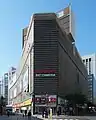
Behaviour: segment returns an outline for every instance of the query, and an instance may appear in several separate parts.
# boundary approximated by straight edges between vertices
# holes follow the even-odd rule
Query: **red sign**
[[[34,102],[37,104],[43,104],[56,102],[56,98],[51,97],[45,98],[47,97],[37,97],[33,100],[36,100]]]
[[[35,73],[55,73],[57,71],[55,70],[35,70]]]

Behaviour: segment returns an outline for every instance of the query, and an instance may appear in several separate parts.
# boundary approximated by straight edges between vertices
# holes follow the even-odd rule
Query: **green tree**
[[[5,99],[2,95],[0,99],[0,104],[3,106],[5,106]]]
[[[64,97],[71,103],[74,104],[81,104],[82,105],[87,102],[87,97],[84,95],[80,93],[81,94],[76,94],[78,93],[74,94],[69,94]]]
[[[0,112],[2,116],[3,111],[3,107],[5,107],[6,103],[5,104],[5,99],[2,95],[0,98]]]

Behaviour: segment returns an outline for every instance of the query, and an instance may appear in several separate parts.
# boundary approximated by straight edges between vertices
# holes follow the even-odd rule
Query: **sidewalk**
[[[66,116],[66,115],[60,115],[60,116],[56,116],[56,115],[54,115],[52,116],[52,119],[49,118],[42,118],[42,115],[34,115],[32,116],[31,120],[91,120],[91,119],[88,118],[88,117],[85,116]],[[10,116],[9,118],[10,118],[10,120],[28,120],[28,117],[24,117],[20,115],[16,115],[16,116]],[[93,120],[93,119],[92,120]]]
[[[54,115],[53,114],[52,119],[48,118],[42,118],[42,115],[35,115],[33,116],[41,119],[44,120],[91,120],[83,116],[73,116],[61,115],[60,116]]]
[[[28,116],[24,117],[21,115],[17,115],[13,116],[9,116],[9,119],[12,120],[28,120]],[[37,118],[36,116],[32,116],[31,119],[32,120],[43,120],[41,118]]]

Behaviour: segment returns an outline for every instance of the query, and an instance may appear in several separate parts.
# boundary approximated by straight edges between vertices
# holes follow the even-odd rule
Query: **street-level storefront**
[[[24,112],[26,109],[27,111],[31,109],[32,100],[30,99],[27,100],[21,103],[21,107],[20,108],[21,112]]]
[[[52,109],[53,114],[57,113],[56,112],[56,95],[46,95],[48,96],[44,95],[35,95],[35,113],[41,114],[44,109],[47,109],[48,112],[51,107]]]
[[[25,111],[26,110],[30,110],[31,109],[32,99],[27,99],[29,100],[26,100],[20,103],[17,103],[13,105],[14,111],[21,112]]]

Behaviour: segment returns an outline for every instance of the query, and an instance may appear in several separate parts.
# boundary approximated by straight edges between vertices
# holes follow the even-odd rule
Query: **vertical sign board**
[[[24,74],[23,79],[23,91],[25,91],[27,89],[28,85],[28,67]]]

